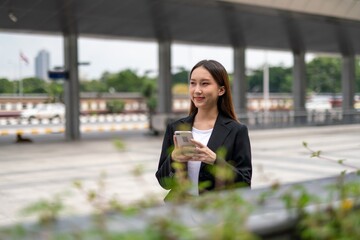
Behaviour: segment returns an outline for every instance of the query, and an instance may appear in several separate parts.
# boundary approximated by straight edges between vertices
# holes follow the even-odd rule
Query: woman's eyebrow
[[[212,81],[208,78],[202,78],[198,80],[198,81]],[[197,81],[196,79],[191,78],[190,80]]]

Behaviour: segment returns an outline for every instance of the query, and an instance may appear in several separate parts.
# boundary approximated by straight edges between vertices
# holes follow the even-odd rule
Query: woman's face
[[[189,94],[191,99],[195,106],[199,109],[210,109],[214,107],[217,107],[217,103],[218,97],[224,94],[224,87],[219,86],[208,70],[203,67],[199,67],[194,69],[190,77],[189,90]]]

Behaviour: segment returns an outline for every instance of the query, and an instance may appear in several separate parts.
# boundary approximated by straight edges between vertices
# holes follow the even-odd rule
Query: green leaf
[[[315,153],[314,151],[311,155],[311,157],[319,157],[321,153],[321,151],[316,151]]]

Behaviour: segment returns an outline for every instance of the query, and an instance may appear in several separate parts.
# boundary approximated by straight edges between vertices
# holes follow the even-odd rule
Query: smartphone
[[[178,145],[181,146],[194,146],[194,145],[190,140],[193,138],[192,133],[191,131],[175,131],[175,134],[174,132]]]

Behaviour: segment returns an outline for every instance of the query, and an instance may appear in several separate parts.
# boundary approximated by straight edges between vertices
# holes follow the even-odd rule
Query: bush
[[[112,113],[120,113],[124,111],[125,106],[125,102],[122,100],[110,100],[112,101],[107,101],[106,106],[109,112]]]

